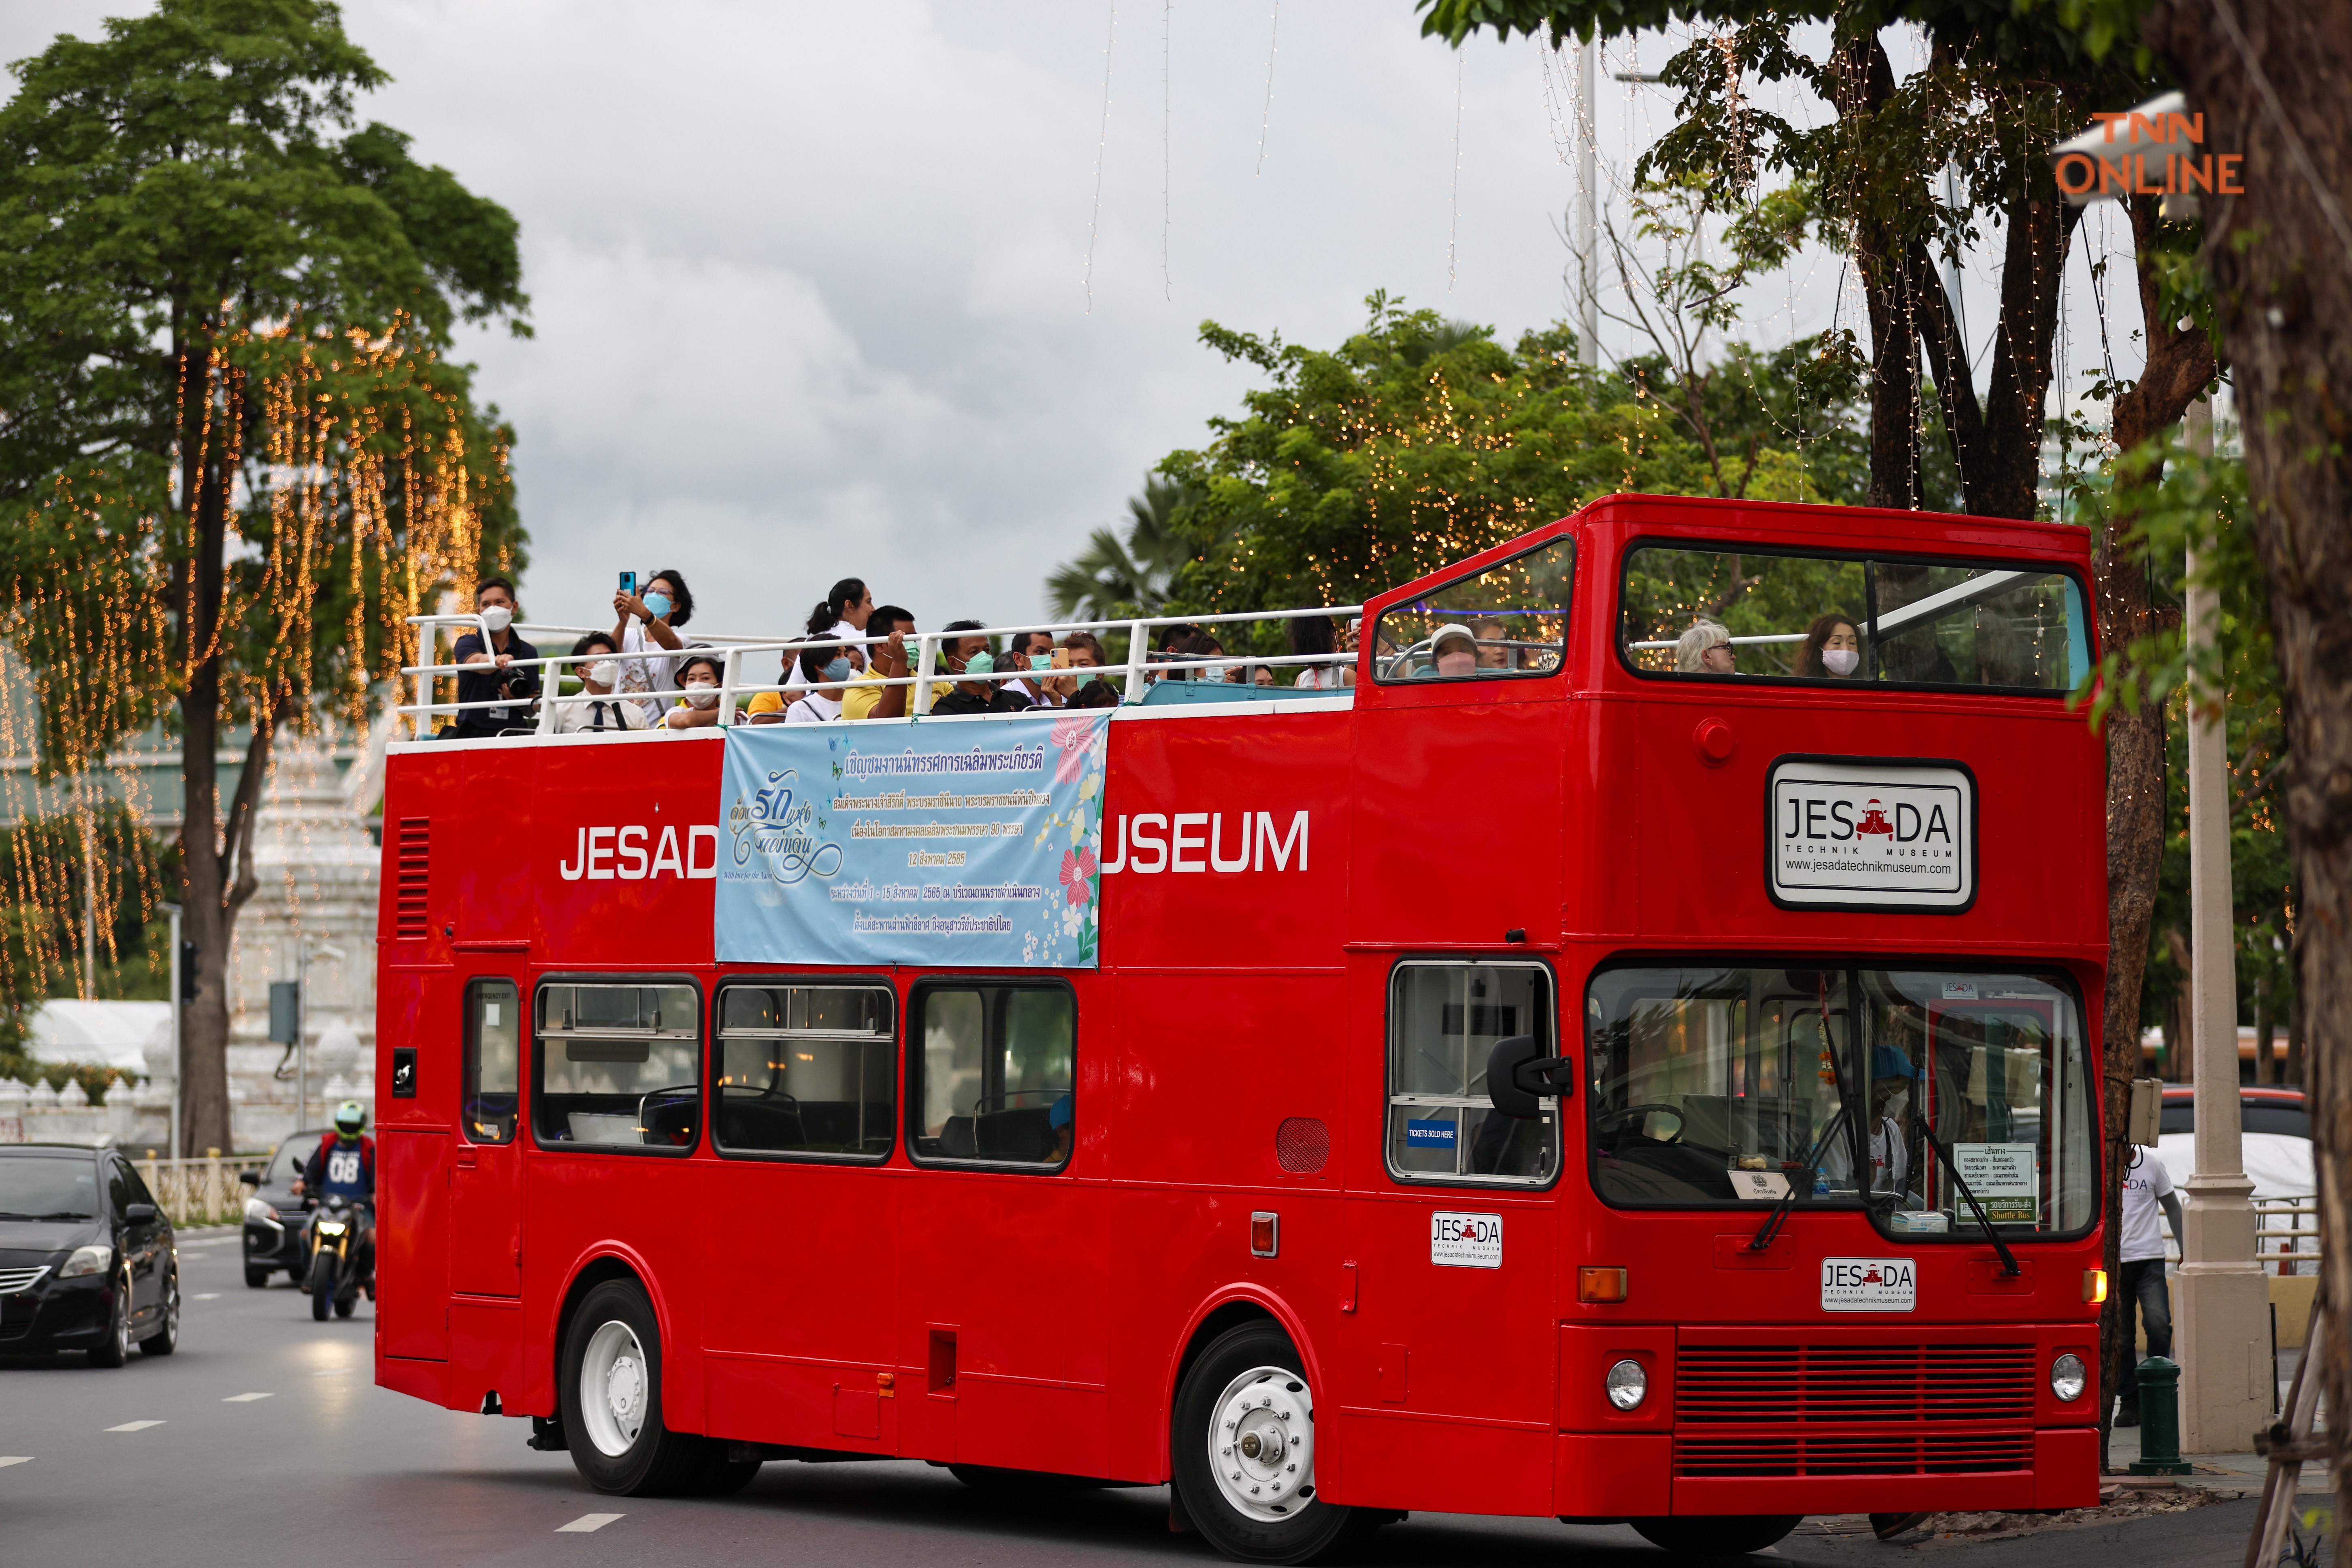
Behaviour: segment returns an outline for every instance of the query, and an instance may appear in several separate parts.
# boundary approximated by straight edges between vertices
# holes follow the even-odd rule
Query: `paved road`
[[[179,1354],[110,1371],[87,1368],[79,1356],[0,1363],[0,1559],[13,1568],[139,1563],[316,1568],[320,1563],[662,1565],[952,1563],[961,1568],[1110,1563],[1212,1563],[1198,1537],[1169,1535],[1164,1489],[1110,1490],[1023,1500],[984,1497],[925,1464],[772,1465],[739,1497],[719,1501],[602,1498],[583,1486],[567,1458],[526,1449],[527,1422],[440,1411],[371,1383],[372,1309],[363,1302],[352,1321],[313,1323],[304,1296],[283,1282],[261,1292],[243,1287],[234,1233],[184,1240],[185,1327]],[[1627,1530],[1572,1530],[1547,1521],[1419,1515],[1382,1531],[1363,1560],[1391,1564],[1546,1563],[1656,1568],[1665,1558]],[[2243,1504],[2226,1504],[2188,1517],[2068,1534],[2063,1553],[2077,1567],[2165,1568],[2234,1561],[2244,1538]],[[1774,1553],[1781,1563],[1892,1565],[1913,1559],[1902,1547],[1799,1536]],[[2053,1540],[1925,1549],[1937,1564],[1988,1568],[2050,1562]]]

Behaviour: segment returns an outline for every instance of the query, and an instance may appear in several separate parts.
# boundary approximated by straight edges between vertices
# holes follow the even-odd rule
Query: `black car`
[[[292,1189],[326,1131],[316,1129],[292,1132],[278,1145],[260,1173],[246,1172],[241,1179],[254,1189],[246,1201],[242,1247],[246,1284],[250,1288],[266,1288],[273,1272],[283,1269],[299,1283],[308,1270],[307,1231],[310,1215]]]
[[[0,1145],[0,1356],[84,1349],[95,1366],[121,1367],[134,1343],[147,1355],[169,1355],[177,1347],[181,1306],[174,1230],[131,1164],[114,1151],[62,1145]]]

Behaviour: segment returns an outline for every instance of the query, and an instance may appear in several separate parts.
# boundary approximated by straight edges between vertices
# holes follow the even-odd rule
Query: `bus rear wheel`
[[[582,1302],[565,1336],[559,1376],[559,1399],[562,1425],[576,1469],[599,1492],[635,1496],[672,1495],[688,1489],[702,1473],[709,1448],[700,1436],[670,1432],[662,1422],[661,1352],[657,1323],[646,1295],[634,1280],[608,1280],[592,1289]]]
[[[1801,1516],[1689,1516],[1636,1519],[1629,1521],[1639,1534],[1658,1547],[1677,1554],[1733,1556],[1756,1552],[1780,1541],[1802,1521]]]
[[[1189,1370],[1178,1395],[1173,1424],[1173,1483],[1187,1515],[1208,1542],[1231,1561],[1264,1563],[1298,1563],[1314,1558],[1367,1531],[1374,1521],[1357,1510],[1323,1501],[1315,1493],[1313,1400],[1298,1352],[1286,1333],[1269,1321],[1239,1324],[1211,1343]]]

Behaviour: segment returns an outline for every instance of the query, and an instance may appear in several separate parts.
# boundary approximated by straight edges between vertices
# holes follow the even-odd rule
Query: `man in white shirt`
[[[586,700],[556,700],[551,728],[556,734],[645,729],[645,724],[638,701],[618,697],[614,690],[621,673],[612,637],[602,632],[593,632],[578,639],[572,651],[579,658],[599,651],[604,656],[592,663],[572,667],[580,676]]]
[[[2137,1360],[2129,1346],[2135,1308],[2144,1326],[2147,1356],[2169,1358],[2171,1350],[2170,1305],[2165,1279],[2166,1251],[2158,1211],[2170,1220],[2176,1238],[2182,1233],[2181,1209],[2169,1172],[2152,1148],[2137,1147],[2122,1181],[2121,1279],[2118,1284],[2124,1307],[2125,1362],[2117,1390],[2120,1405],[2114,1425],[2120,1427],[2138,1426],[2140,1419],[2136,1373]]]

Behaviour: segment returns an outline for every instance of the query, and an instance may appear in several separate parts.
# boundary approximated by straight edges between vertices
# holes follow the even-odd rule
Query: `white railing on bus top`
[[[1153,654],[1148,634],[1156,627],[1294,620],[1319,615],[1336,621],[1361,616],[1360,605],[1290,610],[1039,624],[914,634],[919,654],[911,674],[860,681],[860,686],[909,687],[914,715],[929,713],[935,685],[944,680],[982,682],[1066,677],[1076,672],[1020,668],[982,672],[944,672],[940,668],[940,645],[973,637],[1021,638],[1043,631],[1058,641],[1068,633],[1126,633],[1129,639],[1123,689],[1125,702],[1141,702],[1150,679],[1199,666],[1351,667],[1358,658],[1354,651],[1308,655],[1223,655],[1186,658]],[[716,636],[673,648],[649,647],[629,654],[595,651],[512,660],[504,668],[544,670],[536,731],[551,734],[557,704],[682,698],[684,687],[600,695],[555,692],[564,668],[610,659],[666,658],[674,669],[690,655],[710,658],[721,666],[718,724],[734,724],[740,702],[761,693],[807,690],[810,685],[744,681],[740,663],[747,654],[798,655],[808,647],[870,647],[888,642],[888,636],[835,637],[827,635],[773,639]],[[395,712],[412,718],[412,733],[424,738],[435,715],[524,705],[512,698],[436,703],[431,688],[435,679],[480,671],[480,665],[434,662],[402,668],[402,676],[415,678],[417,701],[398,706]],[[479,633],[487,649],[492,646],[478,614],[410,616],[436,661],[440,633]],[[516,622],[514,632],[576,637],[610,629]]]

